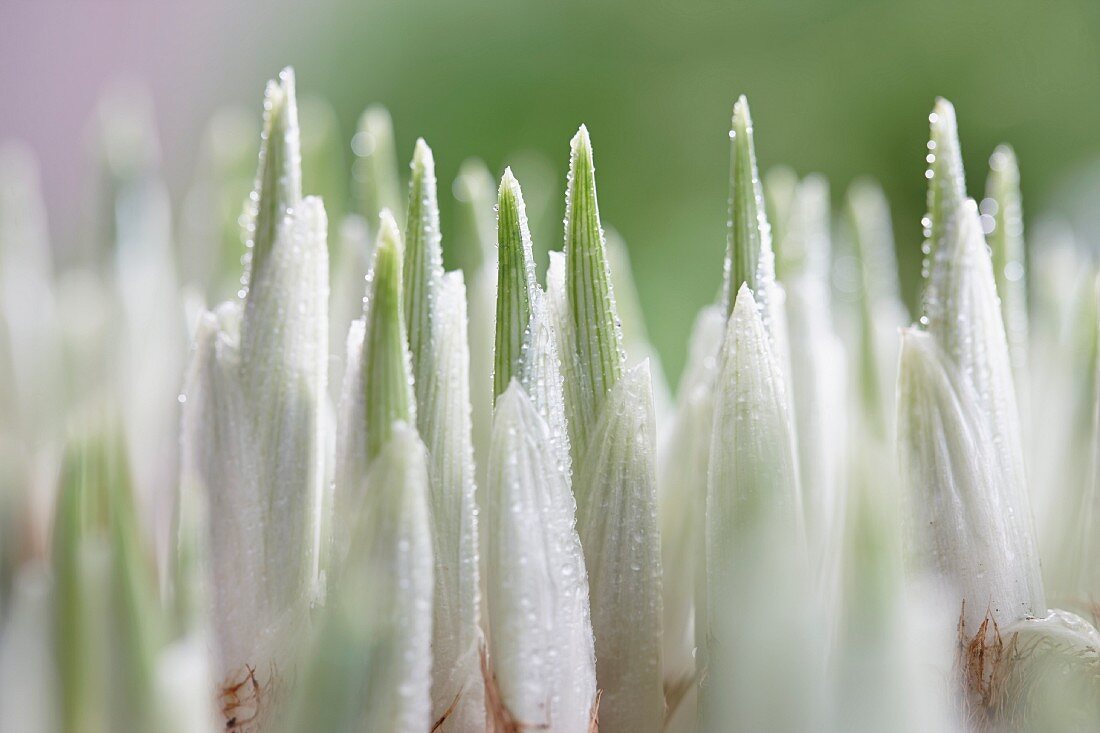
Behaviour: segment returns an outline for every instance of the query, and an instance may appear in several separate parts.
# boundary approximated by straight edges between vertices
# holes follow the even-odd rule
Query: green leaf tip
[[[413,175],[423,175],[426,173],[430,173],[434,175],[434,156],[432,150],[421,136],[416,141],[414,145],[414,152],[412,162]]]
[[[587,403],[581,411],[593,425],[605,396],[617,383],[622,374],[624,358],[621,345],[621,335],[598,208],[592,147],[587,128],[582,124],[572,140],[566,204],[564,253],[566,261],[565,283],[575,340],[574,346],[579,368],[578,374],[580,395]]]
[[[395,249],[399,254],[403,255],[404,248],[399,227],[393,214],[389,209],[385,209],[380,212],[379,217],[378,237],[376,243],[376,249],[384,245]]]
[[[394,421],[413,422],[414,402],[410,390],[411,378],[408,353],[406,349],[406,328],[402,299],[402,246],[397,224],[388,209],[381,213],[368,306],[364,369],[366,390],[367,458],[372,461],[392,437]]]
[[[807,273],[827,280],[830,255],[830,196],[828,180],[821,174],[811,173],[796,184],[790,204],[790,213],[785,225],[785,235],[783,239],[774,241],[775,247],[774,255],[778,280],[788,282],[799,275]]]
[[[477,159],[467,159],[461,165],[453,186],[453,195],[458,205],[453,252],[458,266],[471,280],[482,266],[491,267],[496,257],[496,233],[493,218],[493,201],[494,193],[493,178],[483,162]]]
[[[386,108],[379,106],[370,106],[360,116],[356,133],[352,139],[351,146],[355,159],[353,166],[353,176],[358,213],[369,222],[375,221],[384,209],[399,213],[402,207],[394,141],[392,120]]]
[[[1002,144],[995,149],[989,161],[990,172],[987,180],[986,199],[981,203],[982,214],[992,218],[992,229],[988,232],[998,293],[1004,298],[1010,289],[1023,280],[1024,272],[1024,251],[1019,168],[1014,150],[1010,146]]]
[[[511,169],[508,165],[504,171],[498,191],[498,196],[503,196],[506,192],[512,194],[513,196],[520,195],[520,186]]]
[[[530,319],[532,293],[536,286],[531,240],[521,188],[509,166],[503,174],[498,193],[498,219],[497,226],[498,248],[498,268],[494,365],[494,400],[505,391],[514,376],[521,357]]]
[[[927,157],[928,166],[925,175],[929,185],[927,199],[928,212],[922,223],[926,240],[923,248],[926,260],[924,271],[928,273],[928,266],[936,251],[941,245],[949,227],[966,198],[965,176],[962,162],[955,110],[949,101],[941,97],[936,99],[933,110],[929,116],[930,134]]]
[[[433,363],[432,348],[432,303],[443,273],[441,241],[434,156],[426,142],[420,137],[416,142],[412,160],[405,234],[404,267],[404,303],[408,340],[418,400],[424,401],[425,396],[422,392],[428,384]]]
[[[860,375],[858,392],[865,417],[876,434],[885,436],[887,428],[887,407],[893,398],[892,371],[896,340],[896,325],[904,320],[907,315],[901,303],[899,282],[889,204],[879,184],[865,177],[851,183],[846,195],[844,214],[853,255],[858,265],[857,292],[858,318],[856,360],[853,365]]]
[[[257,172],[253,191],[250,196],[251,224],[248,234],[250,282],[272,248],[281,219],[302,202],[301,147],[294,74],[292,67],[286,67],[275,80],[269,80],[265,91],[263,127]]]
[[[734,306],[734,295],[742,283],[746,283],[753,292],[759,294],[762,288],[769,287],[769,281],[774,278],[774,256],[772,251],[771,230],[767,217],[762,188],[757,166],[753,135],[753,126],[747,98],[742,94],[733,107],[730,134],[731,150],[725,297],[727,315],[731,314]]]
[[[796,191],[799,183],[799,177],[793,169],[785,165],[779,165],[768,169],[763,178],[763,186],[767,217],[772,229],[773,244],[777,254],[777,259],[781,259],[781,253],[793,210]]]
[[[1019,182],[1019,174],[1017,157],[1014,150],[1010,144],[1000,144],[995,149],[990,159],[990,167],[992,172],[1008,175],[1017,183]]]
[[[996,290],[1000,299],[1021,410],[1028,412],[1028,395],[1025,387],[1028,358],[1029,331],[1026,277],[1026,259],[1020,185],[1020,175],[1016,155],[1009,145],[999,145],[990,157],[985,199],[980,203],[981,221],[990,247]]]

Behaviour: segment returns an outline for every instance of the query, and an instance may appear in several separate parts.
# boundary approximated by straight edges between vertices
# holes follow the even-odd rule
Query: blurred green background
[[[729,111],[738,93],[749,95],[761,167],[787,163],[801,173],[827,173],[837,203],[853,177],[869,173],[882,183],[892,202],[903,279],[910,302],[917,288],[928,113],[937,94],[951,98],[957,109],[971,195],[981,197],[987,157],[1000,141],[1014,144],[1020,159],[1027,220],[1060,205],[1058,181],[1100,156],[1100,2],[1072,2],[789,2],[510,2],[497,0],[369,2],[264,3],[230,11],[203,0],[182,24],[145,9],[137,26],[111,32],[161,34],[175,43],[145,43],[173,191],[184,190],[192,172],[203,120],[226,101],[247,102],[258,117],[262,83],[287,62],[296,66],[300,94],[319,94],[333,102],[343,139],[350,139],[357,116],[367,103],[382,103],[392,110],[400,158],[408,159],[416,136],[424,136],[436,151],[445,238],[452,229],[454,202],[446,190],[465,157],[481,157],[496,176],[511,163],[522,184],[549,174],[554,185],[547,214],[535,223],[536,247],[560,247],[568,141],[582,121],[592,132],[603,223],[620,231],[629,246],[650,332],[673,380],[680,372],[687,333],[695,313],[718,290],[725,239]]]
[[[746,93],[752,105],[760,165],[789,164],[800,173],[827,173],[837,201],[852,178],[867,173],[881,181],[893,203],[900,264],[911,299],[917,286],[928,115],[935,95],[947,96],[957,108],[971,195],[981,194],[988,155],[1000,141],[1015,145],[1021,162],[1027,215],[1046,208],[1058,175],[1100,152],[1100,3],[672,2],[543,2],[383,3],[365,11],[347,3],[310,43],[323,44],[325,53],[305,54],[297,67],[300,89],[321,92],[335,104],[343,124],[350,127],[365,101],[381,101],[392,110],[400,154],[410,153],[415,136],[424,136],[435,149],[440,181],[451,181],[463,157],[478,155],[498,174],[522,150],[540,151],[551,162],[559,184],[554,213],[537,224],[536,245],[560,247],[568,139],[582,121],[590,127],[595,148],[601,210],[605,223],[619,230],[628,244],[652,337],[672,377],[679,373],[686,336],[695,313],[718,289],[725,241],[729,112],[736,95]],[[451,199],[442,195],[444,233],[451,219]],[[524,183],[523,158],[515,168]]]

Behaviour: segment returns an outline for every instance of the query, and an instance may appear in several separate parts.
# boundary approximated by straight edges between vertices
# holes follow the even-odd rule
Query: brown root
[[[988,610],[976,632],[971,636],[967,630],[961,612],[958,627],[958,648],[957,667],[965,692],[966,716],[975,730],[989,729],[1002,719],[1003,707],[1014,661],[1018,658],[1018,634],[1014,633],[1005,638],[997,622]]]
[[[243,669],[232,675],[219,687],[217,701],[219,709],[225,722],[225,730],[234,733],[254,733],[262,728],[263,722],[269,710],[272,688],[276,675],[273,668],[266,682],[261,685],[254,665],[245,665]]]
[[[599,729],[599,706],[602,698],[603,690],[597,690],[596,696],[593,705],[590,718],[589,733],[598,733]]]
[[[442,727],[446,721],[453,713],[462,694],[462,689],[456,695],[453,701],[434,724],[430,730],[430,733],[436,733],[442,729]]]

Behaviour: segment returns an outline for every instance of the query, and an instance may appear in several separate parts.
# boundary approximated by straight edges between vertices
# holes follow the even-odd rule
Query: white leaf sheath
[[[575,492],[578,504],[578,527],[588,566],[597,659],[597,675],[602,693],[600,705],[601,730],[606,733],[659,731],[663,722],[664,705],[660,658],[662,614],[660,544],[657,516],[654,415],[648,362],[627,371],[607,395],[582,465],[576,469]]]
[[[489,461],[486,534],[487,612],[493,676],[509,715],[525,728],[543,728],[562,733],[588,733],[596,689],[592,630],[588,608],[589,592],[584,560],[575,526],[575,503],[547,424],[524,389],[515,381],[497,400]]]
[[[470,362],[467,337],[466,292],[461,272],[445,273],[438,286],[435,316],[431,324],[435,332],[434,368],[429,384],[422,394],[430,395],[421,409],[435,411],[423,417],[432,430],[425,436],[429,457],[431,534],[435,556],[435,580],[433,642],[433,684],[432,699],[433,721],[441,718],[450,710],[440,730],[447,733],[477,733],[484,728],[484,691],[479,659],[480,648],[478,530],[472,440],[469,367]]]

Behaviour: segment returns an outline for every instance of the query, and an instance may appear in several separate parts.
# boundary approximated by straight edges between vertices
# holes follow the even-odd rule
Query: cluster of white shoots
[[[409,733],[1083,730],[1100,718],[1100,636],[1089,619],[1100,612],[1100,527],[1096,527],[1097,266],[1065,239],[1037,251],[1028,294],[1016,158],[1007,146],[993,151],[985,199],[968,199],[952,105],[939,99],[931,116],[923,296],[914,326],[902,301],[886,197],[869,180],[852,183],[835,229],[827,180],[776,169],[760,181],[747,100],[733,105],[724,288],[697,317],[674,398],[647,338],[623,243],[600,223],[592,143],[583,125],[570,143],[563,246],[539,274],[523,191],[509,167],[495,190],[483,164],[464,163],[454,186],[459,215],[453,250],[463,269],[446,272],[433,150],[417,139],[403,198],[389,115],[369,108],[353,140],[353,204],[302,194],[338,189],[340,144],[330,109],[298,100],[289,69],[266,88],[258,167],[244,210],[231,196],[249,159],[247,115],[219,114],[176,230],[141,97],[105,101],[100,121],[107,255],[96,251],[55,274],[32,157],[14,145],[0,151],[0,731],[102,733],[107,731]]]

